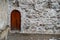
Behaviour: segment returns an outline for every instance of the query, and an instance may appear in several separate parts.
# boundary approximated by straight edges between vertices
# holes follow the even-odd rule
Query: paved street
[[[60,35],[56,35],[58,36],[54,35],[46,35],[34,34],[26,34],[14,33],[10,34],[12,33],[10,33],[8,37],[8,40],[48,40],[49,38],[56,37],[60,37]]]

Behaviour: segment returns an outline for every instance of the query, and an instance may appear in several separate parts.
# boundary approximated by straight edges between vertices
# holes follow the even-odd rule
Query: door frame
[[[11,26],[11,22],[12,22],[12,16],[11,16],[13,11],[16,11],[19,12],[19,15],[20,15],[20,21],[21,21],[21,12],[20,11],[15,9],[11,11],[11,14],[10,14],[10,26]],[[20,30],[18,30],[18,31],[21,31],[21,22],[20,22]],[[13,30],[13,31],[17,31],[17,30]],[[11,27],[10,27],[11,28]],[[10,30],[11,30],[11,29]]]

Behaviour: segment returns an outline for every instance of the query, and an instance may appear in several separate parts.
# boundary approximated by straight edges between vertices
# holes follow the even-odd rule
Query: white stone
[[[53,28],[55,26],[52,24],[48,25],[44,26],[47,28]]]
[[[52,9],[51,8],[48,12],[48,16],[53,17],[51,16],[56,16],[56,11]]]
[[[20,7],[23,8],[28,8],[28,5],[24,5],[20,4]]]
[[[45,1],[47,0],[35,0],[36,3]]]
[[[51,0],[52,2],[56,2],[58,0]]]
[[[35,4],[35,9],[39,11],[39,10],[43,10],[44,9],[43,6],[44,5],[46,4],[44,3],[40,4]]]
[[[60,27],[60,25],[57,24],[57,27]]]
[[[37,27],[37,31],[46,31],[42,25],[41,27]]]
[[[26,1],[30,4],[33,3],[33,0],[28,0]]]
[[[5,22],[1,20],[0,23],[0,30],[4,30],[6,25],[5,26]]]
[[[53,34],[53,30],[46,30],[45,33],[49,34]]]

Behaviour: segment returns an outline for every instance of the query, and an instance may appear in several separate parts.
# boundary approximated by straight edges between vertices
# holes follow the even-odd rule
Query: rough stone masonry
[[[43,33],[50,34],[56,33],[59,34],[60,32],[60,1],[58,0],[17,0],[19,1],[19,5],[20,5],[18,9],[18,7],[14,7],[16,6],[12,4],[12,0],[10,0],[9,3],[9,12],[14,9],[16,9],[20,10],[22,17],[22,22],[23,28],[22,26],[24,34],[25,32],[28,33],[40,33],[45,34]],[[10,14],[9,13],[9,15],[10,15]]]

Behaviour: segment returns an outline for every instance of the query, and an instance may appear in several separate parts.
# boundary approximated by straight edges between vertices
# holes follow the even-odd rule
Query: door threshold
[[[18,30],[11,30],[10,33],[20,33],[20,31]]]

